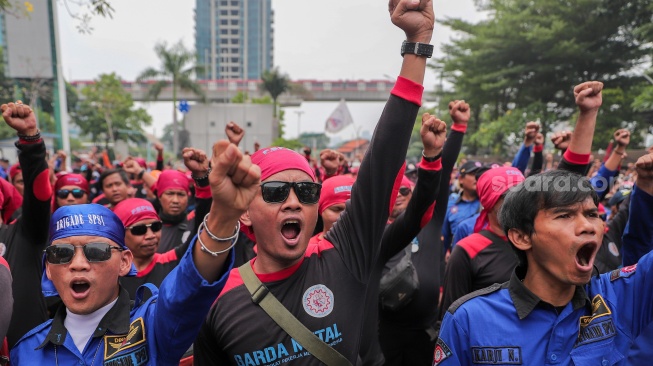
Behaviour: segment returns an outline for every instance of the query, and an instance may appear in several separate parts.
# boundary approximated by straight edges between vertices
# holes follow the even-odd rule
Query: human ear
[[[518,229],[509,229],[508,234],[507,232],[508,237],[513,245],[519,250],[526,251],[532,248],[531,236],[525,233]]]

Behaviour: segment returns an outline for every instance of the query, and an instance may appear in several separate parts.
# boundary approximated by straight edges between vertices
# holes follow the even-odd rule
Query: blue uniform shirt
[[[81,355],[64,326],[65,308],[61,307],[53,319],[46,322],[33,329],[20,340],[10,352],[11,365],[106,365],[110,366],[127,365],[178,365],[180,359],[196,338],[203,320],[225,284],[234,262],[234,250],[230,251],[222,276],[217,282],[210,283],[203,279],[197,270],[192,259],[192,251],[195,244],[196,237],[189,247],[179,264],[164,280],[158,293],[139,305],[138,294],[134,309],[130,310],[129,294],[122,288],[116,303],[101,320]]]
[[[444,238],[444,247],[446,251],[451,248],[452,238],[459,224],[464,220],[472,216],[480,211],[480,201],[477,199],[473,201],[465,201],[461,199],[462,195],[458,194],[451,194],[449,197],[447,209],[444,220],[442,230],[442,234]]]
[[[649,253],[641,257],[638,264],[625,267],[592,278],[589,284],[577,288],[573,299],[563,309],[557,309],[542,301],[525,287],[519,279],[524,277],[521,268],[517,269],[509,282],[492,286],[459,299],[444,316],[434,355],[434,365],[511,364],[536,365],[627,365],[626,356],[636,357],[631,346],[633,339],[639,345],[647,344],[649,350],[653,316],[653,254]],[[642,207],[632,212],[629,221],[629,230],[624,236],[624,247],[635,247],[636,252],[646,246],[650,247],[653,233],[650,223],[653,218],[651,206],[646,206],[653,197],[643,192],[632,192],[631,209],[639,201]]]
[[[474,227],[478,218],[480,215],[480,213],[477,213],[459,223],[456,229],[453,239],[452,244],[452,248],[461,240],[474,233]]]

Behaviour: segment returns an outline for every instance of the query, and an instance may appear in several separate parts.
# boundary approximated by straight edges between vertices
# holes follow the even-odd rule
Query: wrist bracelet
[[[422,150],[422,155],[423,159],[427,161],[428,162],[433,162],[442,154],[438,154],[432,157],[428,157],[424,154],[424,150]]]
[[[227,252],[232,249],[235,245],[237,241],[238,237],[238,230],[235,235],[232,241],[231,245],[227,248],[223,250],[217,251],[212,251],[207,248],[201,239],[202,227],[204,227],[204,232],[205,230],[210,237],[211,235],[208,230],[204,225],[203,221],[198,228],[197,240],[200,245],[200,250],[214,257],[218,257],[219,255]]]
[[[36,134],[32,135],[25,135],[17,133],[18,138],[25,141],[36,141],[40,139],[41,138],[40,131],[38,128]]]
[[[208,218],[209,214],[208,214],[204,216],[202,223],[202,224],[210,238],[216,241],[229,241],[234,239],[237,238],[240,230],[240,221],[237,221],[237,222],[234,234],[231,236],[226,238],[222,238],[218,237],[210,232],[206,223]]]
[[[212,171],[212,170],[211,166],[209,166],[207,171],[205,175],[201,177],[196,177],[192,174],[191,173],[191,178],[196,181],[198,181],[208,179],[209,175]]]

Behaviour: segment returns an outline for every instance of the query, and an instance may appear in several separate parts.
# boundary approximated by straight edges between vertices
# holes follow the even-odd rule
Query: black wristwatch
[[[405,54],[414,54],[418,56],[424,56],[428,58],[432,57],[434,46],[426,43],[414,42],[403,41],[401,49],[401,54],[402,58]]]

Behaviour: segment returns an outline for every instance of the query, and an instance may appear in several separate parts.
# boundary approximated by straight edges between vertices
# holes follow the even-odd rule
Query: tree
[[[571,91],[574,85],[586,80],[600,80],[605,82],[607,88],[621,88],[625,91],[633,85],[628,72],[646,59],[650,50],[641,34],[645,34],[642,26],[649,24],[653,11],[649,1],[641,0],[578,0],[571,2],[556,0],[485,0],[476,3],[489,14],[488,19],[475,24],[457,19],[448,19],[444,22],[461,36],[443,47],[445,55],[431,66],[441,68],[443,78],[455,86],[448,92],[440,92],[443,102],[453,99],[464,99],[472,105],[473,113],[469,133],[478,132],[482,124],[496,122],[492,128],[499,128],[504,138],[518,133],[526,120],[511,124],[500,121],[509,111],[524,113],[540,118],[545,132],[553,125],[570,120],[576,109]],[[481,141],[502,136],[480,136],[470,147],[475,151]],[[632,116],[621,115],[624,123],[633,120]],[[507,147],[504,142],[502,152]]]
[[[96,81],[82,90],[83,100],[79,103],[77,108],[71,111],[72,121],[79,126],[82,133],[91,136],[94,141],[104,137],[106,147],[108,148],[109,142],[114,143],[118,139],[145,142],[142,126],[147,126],[151,124],[151,117],[143,108],[135,108],[130,94],[123,90],[120,78],[115,74],[101,74]]]
[[[277,117],[278,99],[279,96],[290,89],[290,79],[286,74],[282,74],[277,68],[264,71],[261,77],[262,81],[260,85],[261,90],[269,93],[273,101],[273,125],[278,123]],[[278,137],[283,137],[283,129],[279,123],[278,130]]]
[[[157,99],[164,87],[171,86],[173,95],[173,148],[173,152],[177,158],[180,154],[179,143],[179,130],[177,118],[177,97],[178,91],[189,91],[205,99],[205,94],[200,85],[193,79],[197,73],[202,70],[202,67],[195,64],[196,57],[194,52],[187,50],[181,41],[169,47],[166,42],[158,43],[155,47],[155,51],[161,62],[160,69],[148,68],[142,72],[137,78],[138,82],[149,80],[155,80],[155,83],[151,85],[148,91],[148,97],[153,100]]]

